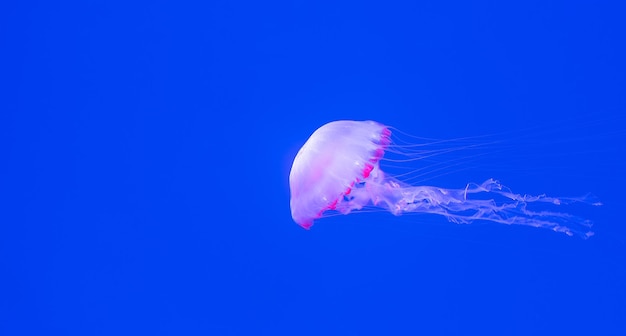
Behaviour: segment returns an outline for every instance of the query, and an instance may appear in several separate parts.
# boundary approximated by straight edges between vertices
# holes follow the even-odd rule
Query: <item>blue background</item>
[[[209,335],[520,334],[626,334],[626,242],[624,224],[626,97],[625,10],[618,2],[586,3],[538,1],[503,2],[249,2],[222,1],[174,2],[11,2],[0,10],[0,161],[0,335]],[[317,127],[335,119],[375,120],[418,136],[447,139],[496,133],[510,144],[505,151],[487,150],[469,165],[442,176],[432,175],[429,184],[456,189],[494,176],[517,192],[563,196],[594,192],[604,203],[603,207],[577,206],[571,211],[594,220],[596,236],[586,240],[535,228],[482,223],[456,225],[436,216],[420,215],[396,217],[386,213],[364,213],[320,219],[309,232],[294,224],[290,217],[288,175],[295,153]]]

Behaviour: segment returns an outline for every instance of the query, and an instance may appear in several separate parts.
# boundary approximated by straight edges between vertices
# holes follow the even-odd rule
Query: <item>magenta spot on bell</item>
[[[364,178],[368,178],[370,174],[374,168],[374,166],[368,163],[366,163],[362,173],[363,177]]]

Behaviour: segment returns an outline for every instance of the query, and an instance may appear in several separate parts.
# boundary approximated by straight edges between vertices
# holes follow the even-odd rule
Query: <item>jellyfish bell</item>
[[[373,121],[352,121],[345,120],[331,122],[317,129],[299,151],[293,163],[289,178],[291,193],[291,211],[294,221],[303,227],[309,229],[315,219],[320,218],[326,210],[342,210],[345,214],[348,209],[344,209],[343,198],[351,193],[354,184],[368,179],[378,164],[379,159],[383,156],[385,147],[390,143],[390,131],[383,125]]]
[[[371,206],[384,209],[395,215],[406,213],[426,213],[442,215],[454,223],[470,223],[476,220],[482,220],[506,224],[516,224],[547,228],[570,235],[577,234],[585,238],[594,234],[590,231],[591,221],[565,213],[548,210],[533,211],[527,207],[532,203],[548,203],[556,206],[576,202],[600,204],[592,201],[591,196],[583,197],[557,198],[543,195],[537,196],[516,194],[495,180],[489,179],[481,184],[471,183],[460,189],[449,189],[431,186],[411,185],[385,173],[380,168],[380,162],[386,152],[395,150],[389,127],[374,121],[359,121],[343,120],[328,123],[316,130],[298,152],[293,162],[289,177],[291,196],[290,204],[292,217],[296,223],[309,230],[315,220],[321,218],[328,210],[344,214]]]

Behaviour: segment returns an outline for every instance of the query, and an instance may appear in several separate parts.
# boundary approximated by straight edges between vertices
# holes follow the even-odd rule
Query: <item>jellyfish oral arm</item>
[[[586,237],[593,235],[589,230],[592,224],[590,221],[567,213],[545,210],[532,210],[528,207],[533,203],[547,203],[557,206],[574,202],[590,203],[594,205],[601,205],[590,196],[575,198],[555,198],[542,195],[536,196],[515,194],[495,180],[490,179],[480,184],[469,184],[463,189],[451,189],[429,186],[409,186],[394,178],[387,176],[376,166],[363,188],[353,188],[350,198],[346,198],[336,206],[337,210],[345,214],[364,207],[366,198],[371,205],[386,209],[395,215],[400,215],[406,213],[422,213],[442,215],[454,223],[467,224],[480,220],[506,224],[513,224],[547,228],[557,232]]]

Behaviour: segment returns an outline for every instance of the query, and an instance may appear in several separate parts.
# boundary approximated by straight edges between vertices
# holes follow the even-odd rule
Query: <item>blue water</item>
[[[66,2],[8,3],[0,13],[0,137],[0,335],[412,335],[416,334],[523,335],[557,334],[626,335],[626,238],[624,214],[626,120],[625,11],[619,2],[598,4],[565,2],[488,3],[278,2]],[[361,213],[319,219],[308,232],[294,223],[290,217],[288,175],[294,156],[314,130],[331,120],[375,120],[412,135],[434,139],[454,139],[485,136],[481,151],[466,149],[432,159],[453,164],[442,170],[426,169],[420,183],[454,189],[494,177],[518,193],[579,196],[591,191],[604,206],[575,205],[565,210],[593,221],[595,235],[587,240],[538,228],[487,223],[455,224],[435,215],[394,216],[385,212]],[[428,161],[413,161],[408,168],[422,169]],[[386,168],[400,173],[407,166]]]

